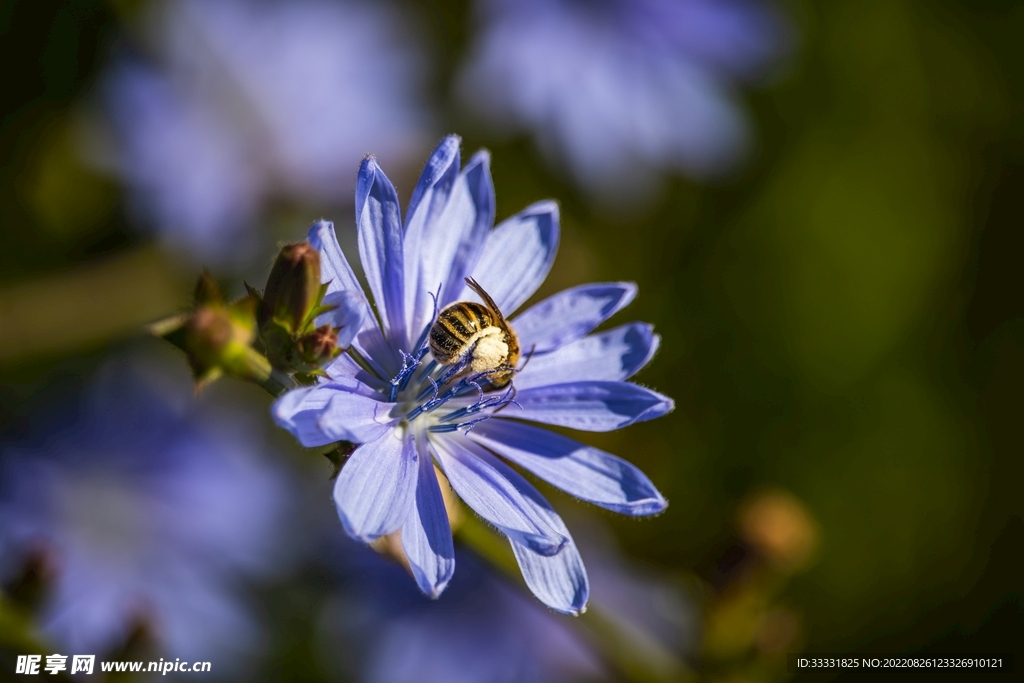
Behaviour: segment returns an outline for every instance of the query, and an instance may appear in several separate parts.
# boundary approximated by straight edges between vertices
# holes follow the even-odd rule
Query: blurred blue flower
[[[154,61],[124,55],[115,62],[102,87],[116,142],[112,164],[130,187],[130,205],[140,222],[158,232],[168,241],[208,261],[238,258],[253,252],[250,229],[269,195],[316,201],[348,201],[352,187],[351,165],[371,147],[396,164],[423,148],[426,113],[417,92],[423,60],[416,42],[403,33],[399,16],[380,3],[313,0],[250,2],[239,0],[186,0],[155,5],[147,20]]]
[[[415,590],[402,567],[367,550],[348,549],[349,585],[326,607],[322,622],[327,636],[328,656],[339,664],[359,669],[355,679],[367,683],[562,683],[608,679],[606,668],[595,648],[568,618],[549,612],[495,573],[471,553],[458,551],[460,571],[441,600],[430,600]]]
[[[436,597],[455,571],[452,537],[433,463],[437,462],[456,493],[471,508],[508,537],[527,584],[544,603],[561,612],[579,613],[586,604],[589,589],[582,561],[565,524],[539,492],[501,458],[505,458],[583,500],[629,515],[650,515],[664,510],[666,501],[643,473],[622,459],[522,421],[530,421],[589,431],[609,431],[666,414],[673,406],[671,399],[626,380],[650,360],[660,341],[648,324],[632,323],[590,336],[590,332],[633,299],[637,287],[630,283],[587,284],[566,290],[535,305],[510,320],[525,355],[509,388],[487,391],[490,374],[455,365],[442,367],[428,356],[427,333],[441,307],[476,297],[464,280],[473,276],[505,315],[515,312],[538,289],[553,263],[558,241],[558,208],[552,201],[538,202],[492,229],[495,204],[487,153],[480,152],[460,171],[459,139],[453,135],[438,145],[413,193],[403,228],[395,189],[372,157],[364,160],[357,181],[356,213],[361,260],[382,326],[363,296],[364,324],[349,350],[325,370],[331,379],[287,393],[274,404],[274,418],[308,448],[345,440],[360,444],[337,478],[334,496],[344,528],[353,537],[367,542],[400,530],[402,546],[421,590]],[[332,224],[323,221],[312,227],[308,240],[321,251],[323,279],[330,291],[363,291],[338,244]]]
[[[624,202],[649,194],[660,170],[676,171],[699,178],[714,177],[735,168],[749,144],[749,132],[734,91],[734,81],[759,78],[777,63],[789,39],[781,17],[757,0],[478,0],[480,34],[459,82],[459,95],[464,104],[502,130],[532,132],[542,153],[556,166],[563,166],[600,200]]]
[[[528,683],[611,680],[614,669],[628,663],[654,675],[653,680],[681,680],[696,650],[699,615],[692,599],[679,587],[652,570],[641,570],[620,557],[607,533],[585,523],[581,542],[595,588],[592,609],[598,612],[597,621],[580,622],[553,613],[530,601],[521,589],[469,551],[457,550],[460,571],[439,600],[431,600],[416,592],[402,567],[368,550],[343,546],[330,564],[341,571],[345,586],[326,604],[321,620],[326,656],[365,683],[475,683],[479,682]],[[599,623],[600,633],[589,630]]]
[[[107,368],[96,383],[62,410],[38,411],[27,432],[7,442],[0,455],[0,577],[10,578],[34,552],[42,551],[54,564],[54,575],[39,617],[43,632],[56,644],[77,653],[107,653],[121,646],[133,628],[143,624],[169,656],[208,661],[230,655],[233,671],[244,670],[245,661],[258,651],[261,633],[238,590],[242,581],[269,575],[289,555],[282,525],[291,503],[285,473],[266,462],[259,428],[233,414],[196,404],[187,381],[172,385],[142,373],[126,361]]]

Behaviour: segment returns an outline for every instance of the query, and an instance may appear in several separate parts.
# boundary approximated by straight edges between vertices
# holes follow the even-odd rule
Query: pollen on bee
[[[475,372],[484,372],[498,368],[507,361],[509,352],[508,344],[503,340],[503,332],[497,328],[488,328],[475,344],[470,368]]]

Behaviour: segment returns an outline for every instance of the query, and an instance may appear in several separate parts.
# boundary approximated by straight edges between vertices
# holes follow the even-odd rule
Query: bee
[[[509,384],[520,356],[520,349],[518,339],[493,300],[473,278],[466,278],[466,284],[484,300],[485,304],[463,301],[448,305],[441,311],[429,331],[429,344],[432,355],[442,366],[465,362],[471,371],[478,373],[490,373],[488,379],[493,388],[502,388]]]

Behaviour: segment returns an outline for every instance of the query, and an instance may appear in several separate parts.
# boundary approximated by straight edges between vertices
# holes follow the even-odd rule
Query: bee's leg
[[[536,344],[532,345],[523,362],[516,372],[520,371],[525,368],[528,363],[531,359],[534,353],[536,348]]]
[[[509,404],[514,404],[522,410],[522,406],[515,401],[515,397],[518,392],[513,383],[509,388],[505,395],[501,397],[499,406],[492,412],[492,415],[504,410]]]

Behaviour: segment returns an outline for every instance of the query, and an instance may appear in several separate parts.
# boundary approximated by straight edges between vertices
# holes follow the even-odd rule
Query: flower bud
[[[354,310],[346,297],[339,298],[346,303],[340,310],[337,291],[325,304],[327,285],[321,284],[320,255],[309,241],[283,246],[273,267],[262,296],[254,288],[249,288],[250,296],[259,303],[259,341],[263,350],[273,367],[282,372],[293,375],[302,384],[314,383],[316,375],[322,374],[321,368],[341,352],[338,346],[340,325],[347,325]]]
[[[311,319],[323,295],[319,253],[308,241],[284,246],[277,257],[267,281],[260,312],[260,321],[261,328],[272,321],[280,325],[292,336],[301,334]]]
[[[229,306],[213,305],[201,307],[194,312],[185,325],[185,345],[199,388],[214,380],[223,373],[258,382],[263,381],[270,373],[270,362],[251,347],[255,334],[255,323],[254,302],[248,299]]]
[[[322,325],[310,333],[300,338],[295,346],[302,360],[310,371],[319,368],[340,354],[341,350],[337,347],[338,335],[338,329],[328,325]]]
[[[212,277],[204,273],[196,287],[195,306],[193,310],[155,323],[149,328],[152,333],[164,338],[183,350],[187,355],[198,391],[225,373],[262,384],[270,376],[271,368],[267,359],[252,347],[256,334],[256,300],[249,296],[234,303],[227,303]]]

